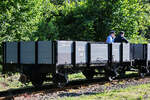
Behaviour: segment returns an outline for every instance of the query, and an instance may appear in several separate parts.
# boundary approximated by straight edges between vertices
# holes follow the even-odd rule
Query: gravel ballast
[[[111,82],[100,82],[89,84],[85,84],[78,86],[79,85],[71,87],[68,88],[67,86],[63,89],[62,89],[55,91],[48,90],[37,93],[28,94],[26,93],[16,97],[14,97],[14,100],[41,100],[60,99],[66,97],[77,97],[83,95],[91,95],[93,94],[105,92],[118,89],[125,88],[132,86],[138,86],[136,85],[146,84],[150,83],[150,77],[147,77],[143,78],[135,78],[115,80]]]

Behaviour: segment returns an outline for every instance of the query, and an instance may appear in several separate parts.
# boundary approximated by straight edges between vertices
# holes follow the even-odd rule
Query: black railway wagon
[[[131,44],[131,57],[133,65],[133,68],[138,69],[138,71],[140,76],[144,77],[144,75],[148,74],[150,69],[149,68],[150,60],[149,56],[150,58],[150,44]]]
[[[100,65],[105,66],[104,64],[107,64],[108,60],[109,60],[108,55],[108,44],[102,43],[91,43],[90,46],[90,63],[92,67],[92,63],[94,65],[95,64],[99,65],[100,67]]]
[[[104,43],[94,42],[96,43],[91,42],[93,43],[89,43],[88,48],[89,54],[88,52],[89,57],[87,69],[82,73],[86,76],[87,79],[92,79],[94,75],[101,74],[106,74],[104,73],[105,71],[104,67],[105,69],[107,65],[108,66],[109,57],[107,56],[109,55],[108,52],[109,54],[108,49],[108,44]],[[95,71],[96,70],[98,71]]]
[[[44,80],[47,80],[46,76],[49,72],[50,73],[52,77],[48,79],[52,79],[53,83],[66,83],[67,81],[67,74],[72,73],[79,72],[80,70],[84,70],[87,65],[87,60],[88,56],[87,49],[88,43],[83,41],[79,41],[75,42],[71,41],[41,41],[35,42],[29,41],[31,42],[5,42],[3,46],[3,72],[20,72],[24,78],[25,79],[27,79],[32,82],[33,85],[38,86],[42,84]],[[24,80],[25,83],[28,80]]]
[[[10,72],[8,71],[13,71],[11,72],[16,71],[16,68],[19,67],[15,64],[18,64],[18,43],[16,42],[6,42],[4,43],[3,44],[3,69],[4,73],[6,71]],[[7,67],[6,65],[7,63]]]
[[[147,44],[147,62],[148,60],[147,64],[149,67],[150,63],[150,44]]]
[[[74,48],[73,46],[74,50],[74,61],[75,65],[79,67],[82,66],[86,66],[86,65],[88,62],[88,42],[82,41],[75,41],[74,44]]]
[[[126,71],[128,67],[132,66],[132,63],[130,55],[131,55],[130,48],[130,44],[126,43],[111,43],[113,44],[109,44],[109,46],[108,50],[109,54],[108,53],[109,57],[108,66],[106,67],[105,76],[106,74],[109,79],[110,80],[111,80],[116,77],[121,76],[121,77],[124,76]]]
[[[73,41],[57,41],[57,43],[56,41],[57,45],[55,45],[57,49],[56,48],[57,53],[56,51],[56,55],[57,59],[56,57],[56,63],[58,66],[65,65],[72,65],[73,64],[72,61],[73,48],[72,50],[73,45]]]
[[[131,63],[130,52],[130,44],[126,43],[112,43],[114,44],[110,44],[109,47],[110,48],[109,51],[110,62],[112,63],[116,63],[127,64],[127,65]]]
[[[35,42],[31,41],[27,42],[4,42],[3,45],[3,72],[17,72],[21,73],[22,81],[23,82],[31,81],[34,86],[38,86],[42,85],[43,81],[50,80],[57,84],[57,85],[61,85],[67,83],[68,81],[68,74],[74,73],[81,72],[84,74],[87,79],[92,79],[94,75],[100,74],[104,74],[107,79],[111,80],[119,76],[125,75],[125,72],[134,68],[134,69],[138,69],[140,75],[143,76],[148,73],[149,73],[150,55],[150,44],[135,44],[117,43],[109,44],[97,42],[77,41],[61,41],[57,40],[59,41],[39,41]],[[47,78],[48,74],[50,74],[49,77],[48,76]]]
[[[110,44],[110,51],[111,53],[109,54],[110,58],[110,62],[111,64],[109,66],[114,69],[111,73],[115,73],[112,76],[116,75],[115,76],[115,77],[119,75],[120,76],[124,76],[126,71],[138,71],[139,75],[142,77],[143,77],[147,74],[149,74],[149,65],[150,59],[149,61],[150,54],[149,47],[150,49],[149,45],[150,46],[149,44],[132,44],[120,43],[122,44],[118,43],[119,44],[113,43],[115,44]],[[113,45],[117,45],[114,48],[114,50],[113,49]],[[114,57],[116,57],[117,60],[116,61]],[[117,55],[119,54],[120,56]],[[120,47],[120,51],[119,49]],[[114,55],[113,53],[114,52]]]

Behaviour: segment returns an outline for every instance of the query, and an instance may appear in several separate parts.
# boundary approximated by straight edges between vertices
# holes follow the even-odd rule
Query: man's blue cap
[[[115,31],[110,31],[110,34],[114,33],[115,35]]]
[[[123,31],[121,31],[120,34],[125,34],[125,32]]]

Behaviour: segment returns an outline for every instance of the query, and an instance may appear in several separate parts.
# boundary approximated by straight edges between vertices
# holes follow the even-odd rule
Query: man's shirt
[[[106,43],[113,43],[114,41],[114,39],[109,35],[107,38]]]
[[[124,37],[123,37],[120,35],[119,35],[115,38],[114,42],[117,42],[122,43],[123,42],[128,43],[128,40]]]

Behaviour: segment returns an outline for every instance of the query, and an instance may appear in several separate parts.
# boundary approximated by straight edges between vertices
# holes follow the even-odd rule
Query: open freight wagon
[[[68,74],[76,73],[81,72],[84,74],[87,79],[92,79],[95,75],[100,74],[104,74],[106,78],[111,80],[119,75],[124,75],[126,70],[131,70],[130,66],[134,65],[136,66],[138,65],[137,69],[140,69],[141,74],[146,73],[145,69],[147,69],[150,58],[150,45],[136,45],[122,43],[118,43],[108,44],[96,42],[76,41],[41,41],[33,42],[29,41],[31,42],[4,42],[3,45],[3,71],[4,73],[9,72],[17,72],[21,73],[23,78],[22,82],[24,82],[31,81],[34,86],[41,86],[43,82],[43,81],[50,80],[60,86],[67,83],[68,81]],[[136,63],[143,62],[140,66]],[[138,53],[139,55],[136,54]]]

